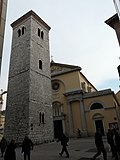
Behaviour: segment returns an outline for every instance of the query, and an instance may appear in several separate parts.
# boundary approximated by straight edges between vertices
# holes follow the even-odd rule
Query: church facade
[[[82,73],[80,67],[71,65],[56,63],[52,62],[51,65],[52,88],[52,102],[53,110],[54,130],[54,134],[56,138],[62,130],[64,132],[68,135],[72,137],[76,137],[80,136],[79,133],[82,136],[93,136],[97,128],[100,128],[104,136],[107,132],[109,128],[114,128],[118,129],[120,126],[119,127],[120,121],[119,116],[120,112],[120,108],[119,103],[114,92],[109,89],[98,91],[87,79]]]

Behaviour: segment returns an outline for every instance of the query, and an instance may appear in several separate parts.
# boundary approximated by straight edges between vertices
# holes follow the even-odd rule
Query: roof
[[[37,21],[41,23],[49,30],[51,29],[50,26],[47,25],[35,12],[31,10],[31,11],[28,12],[19,18],[10,25],[13,27],[13,28],[23,21],[30,17],[31,16],[33,16]]]
[[[64,64],[60,63],[56,63],[52,61],[50,65],[51,67],[51,76],[54,76],[67,73],[75,71],[80,71],[81,69],[81,67],[73,65]]]
[[[112,17],[105,21],[105,23],[114,29],[114,24],[119,22],[119,19],[118,14],[113,15]]]
[[[83,69],[79,66],[74,65],[70,65],[61,63],[55,63],[53,60],[50,65],[53,66],[61,66],[69,68],[73,69],[71,68],[79,68],[80,70]]]

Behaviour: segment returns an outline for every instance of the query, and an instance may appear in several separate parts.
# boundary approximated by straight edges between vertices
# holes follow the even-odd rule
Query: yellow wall
[[[84,91],[88,92],[88,87],[91,87],[91,92],[93,92],[97,90],[90,84],[92,83],[89,83],[81,73],[79,75],[78,73],[80,85],[81,89],[82,87],[82,83],[85,82],[86,90]]]
[[[57,79],[62,81],[63,82],[65,87],[65,91],[71,90],[75,89],[80,88],[80,84],[78,76],[79,72],[77,70],[76,72],[72,72],[60,75],[57,76]]]
[[[79,101],[73,101],[75,102],[71,102],[72,114],[73,118],[72,116],[73,120],[73,131],[76,135],[77,133],[77,129],[80,129],[81,131],[81,125],[80,112],[80,106]]]
[[[96,130],[94,121],[96,120],[92,118],[95,116],[93,115],[97,114],[101,114],[103,116],[102,121],[103,121],[103,125],[105,133],[106,133],[109,127],[109,123],[117,122],[118,121],[117,117],[116,110],[114,104],[114,99],[113,95],[105,95],[107,96],[102,96],[86,99],[84,99],[84,104],[86,112],[87,127],[88,133],[93,134]],[[93,103],[100,103],[102,104],[104,108],[102,109],[90,110],[90,108]]]

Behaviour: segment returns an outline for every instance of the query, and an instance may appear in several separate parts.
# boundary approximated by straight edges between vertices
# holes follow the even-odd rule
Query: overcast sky
[[[120,63],[119,56],[120,58],[120,48],[118,42],[117,37],[114,30],[106,24],[104,22],[116,13],[114,5],[112,0],[58,0],[31,0],[27,1],[23,0],[18,1],[12,0],[8,0],[8,7],[6,20],[6,24],[4,45],[2,67],[2,71],[0,81],[0,89],[7,90],[8,75],[10,55],[11,51],[12,29],[10,24],[30,10],[32,10],[38,14],[51,28],[50,33],[50,55],[52,55],[55,62],[68,64],[80,66],[82,68],[82,72],[93,85],[99,90],[111,88],[115,93],[119,90],[119,79],[117,69],[117,67]]]

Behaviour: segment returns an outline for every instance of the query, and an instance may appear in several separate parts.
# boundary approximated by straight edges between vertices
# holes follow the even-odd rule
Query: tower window
[[[40,29],[38,27],[38,35],[40,38]]]
[[[40,111],[39,116],[39,122],[41,125],[41,116],[42,116]]]
[[[42,113],[42,122],[44,125],[44,113]]]
[[[22,30],[22,36],[25,32],[25,27],[23,25]]]
[[[45,32],[41,31],[41,38],[44,39],[44,33]]]
[[[25,29],[24,25],[22,28],[18,30],[18,37],[21,37],[19,36],[24,35],[26,27]]]
[[[39,116],[39,126],[42,122],[43,125],[45,122],[44,118],[45,119],[44,117],[44,113],[41,113],[40,111]]]
[[[42,69],[42,62],[43,61],[39,60],[39,69]]]
[[[21,29],[19,29],[18,32],[18,37],[22,36],[21,35]]]
[[[31,122],[31,130],[33,130],[33,124]]]

